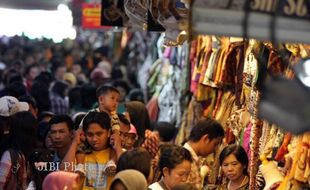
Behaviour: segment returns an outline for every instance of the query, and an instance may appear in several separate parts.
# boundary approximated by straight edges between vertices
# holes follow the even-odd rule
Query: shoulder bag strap
[[[14,150],[9,150],[10,155],[11,159],[12,166],[11,169],[12,175],[16,178],[17,186],[18,187],[22,186],[21,185],[21,180],[20,182],[18,173],[21,166],[21,157],[20,153]]]

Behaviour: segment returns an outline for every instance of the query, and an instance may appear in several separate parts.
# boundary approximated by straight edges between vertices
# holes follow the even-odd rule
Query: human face
[[[95,123],[91,123],[86,131],[86,138],[88,143],[89,143],[93,150],[97,151],[105,149],[108,147],[108,139],[110,135],[110,134],[109,130],[105,129],[102,128],[99,124]]]
[[[29,78],[30,80],[34,80],[39,74],[39,68],[37,67],[32,67],[30,70],[29,74]]]
[[[223,161],[222,166],[221,166],[225,176],[230,180],[233,181],[237,181],[243,178],[244,176],[243,172],[246,166],[244,166],[239,162],[234,154],[229,154]]]
[[[125,124],[121,122],[120,123],[120,135],[122,146],[125,144],[125,141],[127,137],[127,133],[129,132],[130,128],[130,126]]]
[[[72,132],[69,129],[66,123],[64,122],[60,122],[62,123],[53,124],[51,125],[50,134],[51,140],[55,149],[63,148],[69,146],[71,143],[72,136]]]
[[[99,103],[101,107],[101,110],[106,111],[109,113],[110,113],[116,110],[118,106],[119,100],[119,93],[115,92],[108,92],[107,94],[103,95],[102,94],[99,98]]]
[[[199,156],[205,157],[214,152],[215,152],[218,147],[221,143],[222,141],[222,137],[215,138],[211,140],[209,139],[207,135],[203,137],[200,141],[200,145]]]
[[[189,161],[185,160],[182,163],[178,164],[175,168],[171,169],[165,168],[163,169],[164,175],[164,181],[168,188],[171,189],[175,186],[181,183],[185,183],[190,173],[191,169],[191,164]]]
[[[133,148],[136,141],[136,134],[128,133],[127,134],[125,137],[125,141],[124,146],[125,149],[129,150]]]
[[[64,75],[66,71],[66,67],[62,66],[60,67],[58,67],[55,74],[55,78],[58,80],[62,80]]]
[[[74,64],[72,67],[71,73],[72,72],[75,76],[78,75],[81,71],[81,66],[77,64]]]
[[[127,189],[123,184],[121,181],[117,180],[113,185],[111,189],[112,190],[127,190]]]

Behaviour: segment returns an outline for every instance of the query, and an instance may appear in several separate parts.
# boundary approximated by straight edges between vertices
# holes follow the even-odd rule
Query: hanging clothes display
[[[201,105],[203,117],[212,117],[219,121],[226,130],[225,138],[225,143],[240,143],[245,149],[249,158],[249,188],[253,189],[260,186],[263,190],[265,182],[264,175],[259,169],[259,159],[260,155],[265,155],[267,159],[275,161],[280,164],[285,164],[285,156],[288,151],[291,139],[294,139],[291,134],[283,130],[278,127],[258,118],[258,103],[260,99],[260,92],[257,86],[259,78],[259,68],[260,62],[264,55],[267,62],[267,70],[274,75],[285,75],[288,79],[292,77],[293,73],[290,65],[286,65],[282,60],[278,51],[269,43],[263,43],[253,39],[248,40],[236,39],[227,37],[205,36],[199,36],[191,43],[190,56],[189,60],[191,67],[191,84],[190,89],[196,102]],[[193,127],[183,120],[181,131],[178,136],[178,143],[186,137],[186,131],[191,131],[184,127]],[[300,55],[296,54],[298,48],[290,46],[288,50],[292,52],[291,59],[296,60]],[[216,179],[215,172],[211,173],[210,179]],[[191,111],[189,106],[185,113],[188,117]],[[216,170],[216,166],[212,163],[212,168]],[[301,179],[300,174],[296,174]]]
[[[153,24],[157,24],[165,34],[152,38],[152,42],[144,39],[143,35],[138,34],[132,35],[140,42],[130,45],[133,51],[128,60],[133,63],[128,69],[133,73],[139,70],[138,81],[144,93],[147,104],[148,112],[153,122],[166,121],[175,125],[179,130],[175,142],[181,144],[188,139],[191,129],[201,118],[212,117],[221,123],[225,130],[225,138],[223,146],[234,143],[242,145],[249,157],[249,189],[279,188],[286,187],[282,183],[295,187],[309,186],[309,163],[308,136],[297,137],[274,124],[260,118],[258,107],[263,91],[261,87],[264,75],[279,76],[291,79],[295,76],[292,67],[304,58],[308,58],[310,54],[310,45],[298,44],[281,44],[276,46],[269,42],[263,42],[253,39],[247,39],[223,36],[193,35],[191,41],[187,41],[190,30],[185,29],[184,19],[188,17],[190,1],[181,1],[151,0],[146,2],[138,1],[125,1],[125,12],[128,12],[131,25],[144,30],[149,30],[154,26],[148,27],[151,18]],[[218,153],[208,157],[206,164],[208,168],[212,168],[207,177],[209,183],[216,186],[222,182],[222,178],[218,161]],[[240,1],[196,1],[195,5],[209,5],[222,8],[226,6],[240,8]],[[268,176],[269,167],[278,177],[270,180]],[[266,65],[266,70],[261,69],[262,65]],[[135,51],[139,47],[143,53]],[[260,156],[264,159],[259,162]]]

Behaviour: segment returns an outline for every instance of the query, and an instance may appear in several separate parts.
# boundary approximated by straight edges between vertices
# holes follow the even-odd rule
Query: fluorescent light
[[[24,34],[26,36],[32,39],[45,37],[46,38],[53,39],[54,42],[60,42],[66,38],[75,39],[76,35],[76,32],[73,26],[73,21],[72,14],[70,10],[67,5],[60,4],[57,10],[52,11],[36,10],[6,9],[0,8],[0,25],[2,26],[0,31],[0,35],[11,36]]]

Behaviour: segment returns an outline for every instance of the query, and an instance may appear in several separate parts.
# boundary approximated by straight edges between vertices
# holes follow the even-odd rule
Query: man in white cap
[[[6,147],[5,146],[8,141],[9,132],[10,132],[9,118],[16,113],[22,111],[27,111],[29,110],[29,106],[28,103],[24,102],[19,102],[15,97],[11,96],[4,96],[0,98],[0,156]]]

